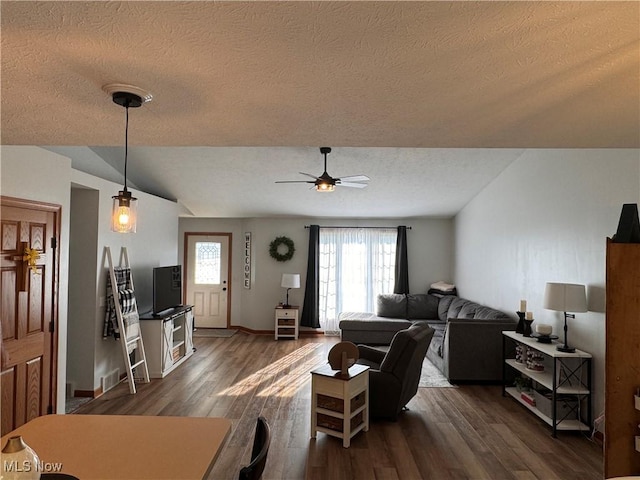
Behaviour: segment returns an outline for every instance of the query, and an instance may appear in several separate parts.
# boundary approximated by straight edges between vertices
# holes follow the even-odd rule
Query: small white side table
[[[299,321],[298,315],[299,315],[299,306],[291,306],[287,308],[279,306],[275,308],[275,340],[282,338],[291,338],[298,339],[299,329],[298,325]]]
[[[318,431],[343,439],[343,447],[348,449],[352,437],[362,430],[369,431],[369,367],[364,365],[356,364],[350,367],[348,375],[342,375],[340,371],[332,370],[331,366],[327,364],[312,371],[311,437],[315,438]]]

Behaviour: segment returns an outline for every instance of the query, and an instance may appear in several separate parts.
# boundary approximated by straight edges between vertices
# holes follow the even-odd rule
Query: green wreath
[[[270,244],[269,253],[271,257],[280,262],[289,261],[293,256],[295,251],[294,242],[289,238],[285,236],[281,236],[275,238]],[[279,248],[282,244],[287,247],[287,251],[284,253],[279,253]]]

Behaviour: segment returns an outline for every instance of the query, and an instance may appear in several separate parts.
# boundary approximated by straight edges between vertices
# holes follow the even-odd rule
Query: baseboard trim
[[[317,330],[313,329],[315,330],[299,330],[299,335],[302,336],[318,336],[323,335],[325,334],[323,330]]]
[[[73,395],[75,397],[83,397],[96,398],[101,395],[103,394],[102,389],[103,388],[99,387],[97,389],[93,390],[74,390]]]
[[[80,397],[97,398],[104,394],[101,386],[93,390],[73,390],[73,397]],[[127,373],[121,373],[119,377],[119,383],[127,379]]]
[[[275,331],[263,330],[256,330],[252,329],[242,326],[230,326],[229,328],[238,330],[238,331],[249,334],[256,335],[273,335]]]
[[[244,333],[255,335],[268,335],[272,336],[276,334],[274,330],[257,330],[242,326],[235,326],[231,325],[228,328],[237,330]],[[311,336],[324,335],[324,331],[316,329],[310,330],[305,330],[299,329],[299,336]]]
[[[601,431],[597,430],[596,430],[593,435],[593,438],[597,444],[599,444],[602,448],[604,445],[604,435]]]

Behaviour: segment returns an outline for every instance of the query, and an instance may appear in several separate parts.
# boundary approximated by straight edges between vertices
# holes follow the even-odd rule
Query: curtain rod
[[[345,228],[351,228],[372,229],[397,229],[397,226],[390,227],[380,226],[319,226],[319,228],[333,228],[338,229]],[[410,226],[406,226],[406,227],[409,231],[413,228]],[[304,228],[306,229],[310,228],[310,225],[305,225]]]

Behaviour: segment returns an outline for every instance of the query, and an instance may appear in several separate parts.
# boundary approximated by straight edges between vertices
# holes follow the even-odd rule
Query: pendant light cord
[[[127,171],[128,149],[128,135],[129,113],[129,102],[127,101],[125,105],[126,114],[125,133],[125,141],[124,174],[124,192],[127,192]]]

